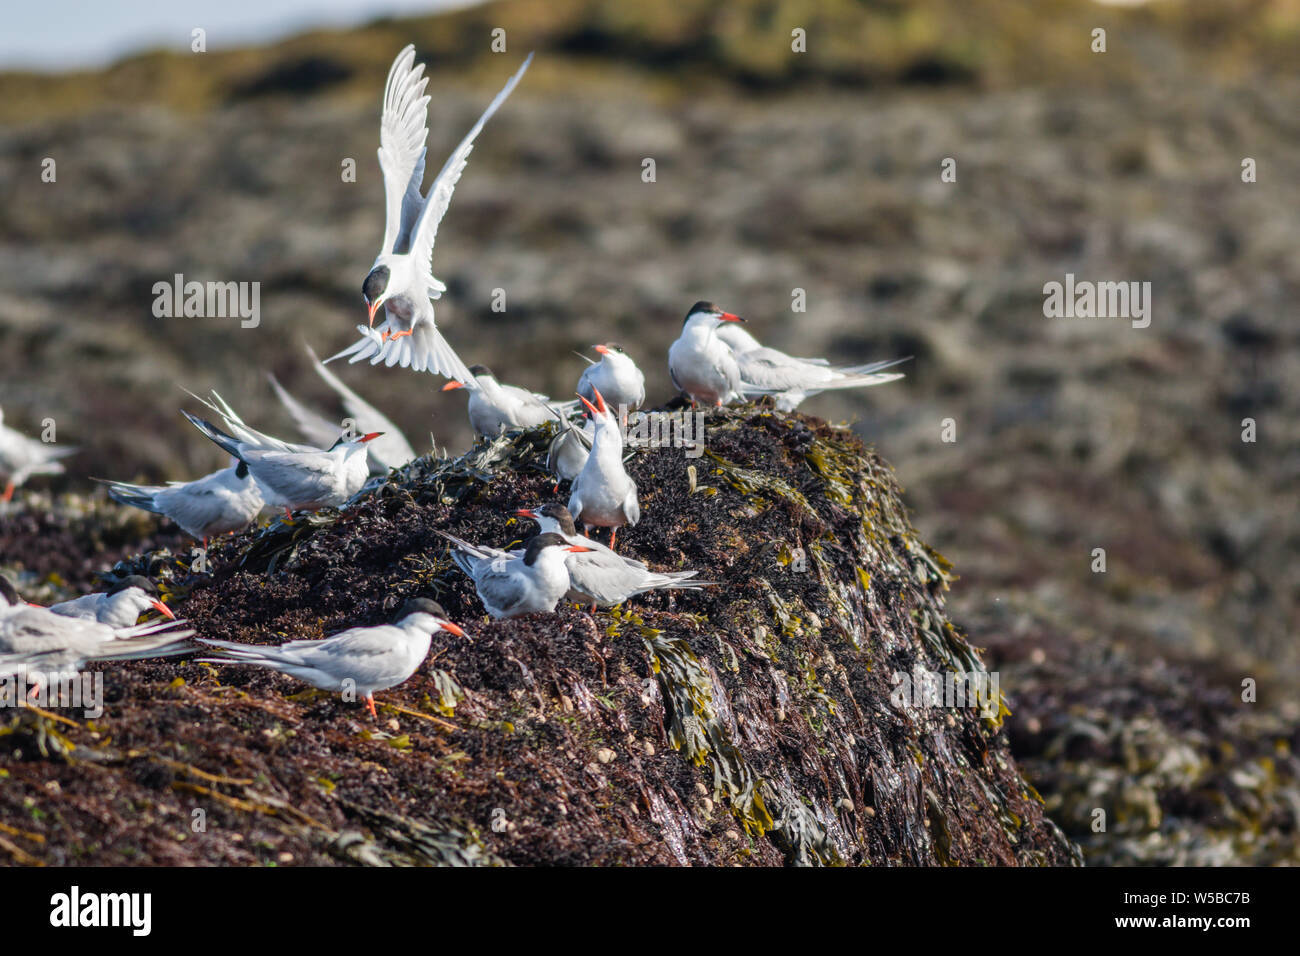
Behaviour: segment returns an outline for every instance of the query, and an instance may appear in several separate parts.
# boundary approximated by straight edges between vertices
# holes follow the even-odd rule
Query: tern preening
[[[408,599],[389,625],[350,628],[324,640],[297,640],[274,646],[240,644],[221,640],[198,638],[201,643],[217,649],[212,657],[197,658],[200,662],[229,664],[239,663],[268,668],[298,679],[320,689],[335,692],[352,691],[364,699],[371,717],[377,716],[373,693],[402,684],[413,675],[427,656],[433,635],[443,629],[461,638],[465,632],[452,622],[439,604],[424,598]]]
[[[24,484],[29,477],[43,474],[47,475],[62,474],[65,467],[57,460],[75,453],[77,448],[49,443],[30,438],[4,424],[3,408],[0,408],[0,478],[5,479],[5,488],[0,500],[7,502],[12,499],[15,488]]]
[[[515,386],[500,383],[490,369],[482,365],[475,365],[468,370],[475,384],[454,380],[443,386],[443,391],[471,387],[468,404],[469,420],[476,433],[486,437],[495,437],[504,429],[535,427],[547,421],[565,421],[565,413],[574,409],[574,403],[554,403],[546,395]]]
[[[383,436],[367,444],[368,462],[372,474],[385,475],[390,469],[402,467],[418,457],[403,434],[389,418],[358,395],[329,370],[308,345],[307,350],[314,370],[342,400],[344,406],[357,431],[362,433],[379,432]],[[267,374],[271,386],[305,438],[316,446],[326,447],[335,440],[341,429],[340,423],[318,413],[302,403],[285,390],[274,376]]]
[[[584,466],[572,483],[568,511],[588,529],[595,526],[611,528],[610,547],[614,545],[617,529],[626,524],[636,525],[640,519],[640,512],[637,486],[627,473],[623,460],[623,438],[619,422],[606,404],[600,391],[594,389],[595,403],[582,399],[594,423],[595,431],[592,449]]]
[[[530,539],[522,551],[512,552],[473,544],[445,532],[438,532],[452,544],[451,556],[456,563],[474,582],[478,595],[488,613],[495,618],[510,618],[537,613],[551,613],[571,586],[565,562],[566,554],[590,550],[584,546],[570,544],[557,534],[540,534]]]
[[[246,465],[241,462],[190,482],[170,482],[165,486],[146,486],[106,480],[109,496],[119,503],[171,518],[179,527],[206,547],[209,537],[242,529],[255,520],[265,505],[261,489],[251,476]]]
[[[702,589],[713,582],[690,581],[698,572],[691,570],[679,572],[660,573],[649,570],[643,562],[621,556],[604,545],[578,533],[573,519],[567,508],[558,504],[550,504],[537,508],[516,510],[515,515],[536,520],[542,533],[556,533],[569,544],[585,547],[584,552],[566,554],[565,562],[570,578],[570,588],[565,597],[576,603],[607,606],[620,604],[637,595],[656,589]]]
[[[745,320],[705,300],[694,304],[684,320],[680,337],[671,344],[668,356],[670,376],[675,386],[689,397],[693,405],[696,401],[720,407],[734,400],[743,401],[747,391],[735,354],[731,347],[717,335],[718,327],[724,323],[739,323]]]
[[[55,614],[87,620],[93,620],[116,629],[125,629],[134,626],[142,613],[152,608],[170,619],[175,620],[175,614],[160,600],[156,586],[148,579],[139,575],[132,575],[120,580],[106,592],[97,592],[64,602],[51,605],[48,609]]]
[[[366,443],[378,437],[378,433],[372,433],[350,440],[341,436],[327,449],[313,449],[306,451],[288,451],[266,448],[227,434],[205,420],[183,412],[186,418],[207,437],[246,466],[261,489],[266,504],[287,510],[316,510],[327,507],[340,508],[363,488],[369,475],[365,447]]]
[[[123,661],[190,653],[195,647],[187,640],[193,633],[191,629],[178,630],[184,621],[157,621],[125,628],[116,628],[97,621],[65,616],[21,601],[11,583],[0,576],[0,676],[33,673],[64,675],[76,672],[93,661]]]
[[[432,255],[438,227],[448,208],[455,187],[465,167],[474,142],[486,122],[512,92],[533,59],[531,53],[491,103],[447,161],[425,195],[420,195],[425,169],[428,94],[423,93],[428,82],[423,64],[416,64],[414,46],[407,45],[392,64],[385,89],[378,154],[386,196],[386,225],[380,252],[361,288],[369,311],[369,326],[358,326],[363,338],[330,360],[350,356],[350,363],[369,359],[372,364],[399,365],[461,381],[471,388],[475,387],[468,369],[442,336],[435,323],[432,303],[447,287],[432,275]],[[374,317],[382,305],[386,320],[375,330]]]
[[[826,359],[797,358],[775,349],[763,346],[746,330],[734,324],[724,324],[717,329],[716,336],[729,346],[735,356],[747,396],[770,394],[774,396],[778,409],[791,412],[806,398],[827,390],[874,386],[903,378],[902,373],[887,373],[883,371],[908,359],[886,360],[862,365],[833,368]]]
[[[628,411],[639,409],[645,399],[645,382],[644,375],[624,349],[615,342],[594,346],[594,350],[602,356],[601,360],[590,365],[583,371],[576,389],[578,396],[594,402],[594,392],[598,389],[610,406],[616,408],[624,405]]]

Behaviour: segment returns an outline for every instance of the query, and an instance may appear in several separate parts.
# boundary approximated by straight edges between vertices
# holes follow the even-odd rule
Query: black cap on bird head
[[[551,532],[539,534],[528,540],[523,560],[526,565],[533,565],[542,551],[549,547],[568,547],[567,542],[558,534]]]
[[[700,300],[691,307],[683,321],[683,326],[695,314],[716,314],[722,321],[745,322],[746,320],[723,309],[710,301]]]
[[[478,364],[469,367],[469,371],[474,377],[485,376],[495,379],[495,376],[491,369],[484,365]]]
[[[131,575],[117,581],[108,591],[108,595],[114,595],[130,588],[138,588],[151,597],[156,597],[158,593],[156,586],[148,579],[139,575]]]
[[[0,595],[11,605],[16,605],[25,603],[19,595],[14,585],[7,577],[0,575]]]
[[[390,271],[387,266],[380,265],[374,268],[366,277],[363,284],[363,296],[367,302],[373,302],[383,295],[387,287],[390,277]]]
[[[440,604],[430,599],[424,598],[411,598],[404,603],[395,616],[394,621],[399,621],[409,616],[417,613],[430,615],[440,620],[448,620],[448,615]]]
[[[576,535],[576,526],[572,516],[566,506],[556,503],[551,503],[543,506],[540,510],[543,515],[557,521],[561,527],[563,533],[567,535]]]

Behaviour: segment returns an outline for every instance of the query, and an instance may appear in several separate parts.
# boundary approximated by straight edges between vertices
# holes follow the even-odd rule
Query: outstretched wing
[[[413,257],[427,271],[431,271],[431,260],[438,227],[448,208],[452,194],[464,169],[476,138],[487,121],[510,95],[533,59],[531,52],[520,68],[509,80],[483,113],[477,122],[449,157],[430,189],[411,237],[410,249]]]
[[[390,69],[384,94],[378,158],[384,182],[386,203],[386,221],[382,252],[405,252],[409,249],[411,233],[423,207],[420,189],[424,174],[427,135],[427,107],[430,97],[423,94],[429,78],[423,76],[424,64],[415,64],[415,48],[409,44],[398,55]]]

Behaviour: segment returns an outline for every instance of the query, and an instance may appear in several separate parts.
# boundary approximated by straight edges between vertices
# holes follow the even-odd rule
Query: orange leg
[[[285,506],[284,510],[287,519],[291,521],[293,516],[291,509],[287,506]]]
[[[9,481],[6,486],[3,496],[0,498],[3,502],[7,502],[11,501],[15,490],[15,484],[11,481]]]
[[[389,337],[394,340],[401,337],[406,336],[412,335],[413,330],[408,330],[400,332],[394,333]]]
[[[377,719],[377,713],[373,695],[374,694],[366,695],[366,700],[367,708],[371,717]]]
[[[614,551],[615,545],[615,540],[616,536],[617,528],[612,528],[611,531],[610,549]]]

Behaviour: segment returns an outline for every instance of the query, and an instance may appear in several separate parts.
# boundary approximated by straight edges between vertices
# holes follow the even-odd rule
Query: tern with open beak
[[[903,378],[902,373],[885,373],[884,370],[909,359],[886,360],[863,365],[832,368],[827,360],[797,358],[775,349],[763,346],[746,330],[735,324],[719,325],[716,336],[732,348],[748,397],[773,394],[778,408],[784,411],[792,411],[805,399],[823,391],[874,386]]]
[[[399,685],[411,677],[425,660],[434,634],[444,630],[463,638],[466,633],[449,620],[442,606],[428,599],[414,598],[406,601],[390,624],[367,627],[354,627],[322,640],[296,640],[275,646],[251,645],[199,637],[201,643],[216,649],[211,657],[198,658],[199,662],[228,664],[237,663],[269,668],[305,682],[319,689],[334,692],[352,691],[364,699],[371,717],[377,716],[373,693]]]
[[[612,408],[624,407],[630,411],[640,408],[645,399],[645,380],[644,375],[633,360],[617,342],[594,346],[594,350],[602,356],[601,360],[590,365],[583,371],[577,386],[577,395],[593,402],[597,389]]]
[[[575,521],[580,521],[588,529],[597,526],[611,528],[610,547],[614,546],[617,529],[627,524],[636,525],[640,519],[637,485],[628,474],[623,461],[623,438],[619,422],[607,406],[599,389],[594,389],[595,403],[582,399],[595,425],[593,444],[586,463],[572,484],[568,508]]]
[[[286,451],[261,447],[226,434],[207,421],[183,411],[188,420],[212,441],[244,464],[260,487],[266,504],[287,510],[316,510],[327,507],[342,508],[365,484],[369,474],[365,444],[378,437],[380,433],[370,433],[351,440],[341,436],[330,448],[305,451]]]
[[[700,301],[691,307],[684,320],[680,337],[670,345],[668,356],[670,376],[675,386],[689,397],[693,405],[698,402],[719,407],[733,401],[743,401],[746,396],[746,386],[732,348],[717,335],[718,328],[724,323],[739,323],[745,320],[706,301]]]
[[[124,629],[134,626],[142,613],[152,608],[160,612],[167,618],[174,620],[176,615],[159,599],[157,588],[149,579],[139,575],[132,575],[120,580],[108,591],[89,594],[72,600],[51,605],[48,609],[53,613],[69,617],[98,621],[116,629]]]
[[[536,521],[542,533],[558,533],[568,544],[584,547],[586,552],[566,554],[565,562],[570,578],[570,588],[566,595],[567,599],[576,603],[607,607],[620,604],[637,595],[656,589],[700,589],[713,583],[689,580],[699,573],[693,570],[663,573],[651,571],[643,562],[621,556],[604,545],[578,533],[571,514],[563,505],[549,504],[538,508],[516,510],[515,515]]]
[[[438,532],[452,544],[451,555],[456,564],[473,580],[479,597],[488,613],[495,618],[511,618],[538,613],[551,613],[570,588],[570,581],[565,562],[566,555],[591,550],[584,546],[568,544],[559,534],[540,534],[528,540],[522,551],[512,552],[473,544],[446,532]]]
[[[380,252],[363,283],[362,292],[369,314],[369,325],[357,326],[363,338],[330,360],[348,356],[351,363],[368,359],[373,364],[399,365],[465,382],[469,388],[475,387],[468,369],[443,337],[435,323],[432,299],[440,297],[447,287],[432,275],[432,255],[437,232],[474,143],[487,121],[510,95],[533,59],[531,54],[504,86],[446,162],[426,194],[420,195],[425,171],[428,97],[423,64],[416,64],[414,47],[409,45],[401,51],[391,67],[384,94],[378,155],[386,196],[386,224]],[[383,307],[386,320],[375,330],[375,312]]]

